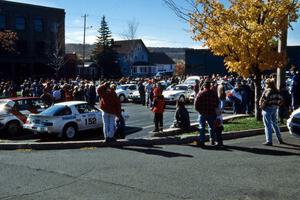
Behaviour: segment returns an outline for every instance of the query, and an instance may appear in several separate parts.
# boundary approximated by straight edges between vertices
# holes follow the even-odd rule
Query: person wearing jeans
[[[115,123],[116,115],[110,114],[111,113],[102,112],[103,124],[103,131],[105,134],[105,138],[112,138],[114,137],[115,129],[116,129],[115,127]]]
[[[273,129],[274,129],[278,142],[281,143],[282,141],[280,130],[277,121],[277,107],[274,106],[270,107],[271,106],[267,107],[263,110],[262,109],[263,122],[265,127],[266,145],[272,144],[272,137]]]
[[[115,85],[111,85],[111,87],[109,83],[105,83],[101,85],[100,85],[97,90],[98,93],[100,98],[100,103],[99,101],[101,111],[103,112],[102,116],[103,122],[103,131],[106,143],[107,142],[111,142],[115,141],[114,135],[116,130],[115,125],[116,118],[118,119],[121,115],[121,104],[119,99],[115,91]]]
[[[216,140],[216,138],[215,133],[213,127],[213,122],[215,121],[216,117],[216,115],[203,115],[199,114],[199,141],[201,142],[201,146],[203,142],[201,141],[205,141],[205,134],[206,128],[205,130],[206,122],[208,123],[208,129],[211,141],[212,146]]]
[[[219,104],[219,99],[216,92],[211,89],[211,85],[210,81],[206,80],[203,85],[204,85],[204,90],[203,90],[197,94],[194,104],[195,104],[195,110],[198,111],[199,115],[199,139],[198,144],[201,148],[205,146],[205,122],[209,123],[209,128],[211,143],[213,146],[215,143],[215,133],[213,127],[213,123],[216,118],[216,109],[218,108]]]
[[[277,114],[278,106],[282,104],[283,100],[279,92],[276,87],[275,82],[273,79],[267,79],[265,84],[266,86],[264,91],[261,97],[259,102],[260,106],[262,109],[263,122],[265,127],[265,130],[266,142],[262,144],[269,146],[272,146],[272,138],[273,128],[274,130],[279,144],[283,144],[283,142],[280,131],[277,121]]]

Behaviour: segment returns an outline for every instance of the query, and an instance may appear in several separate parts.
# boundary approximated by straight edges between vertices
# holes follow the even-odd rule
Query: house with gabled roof
[[[162,52],[149,52],[149,51],[141,39],[133,40],[114,41],[114,49],[118,56],[118,61],[121,68],[121,71],[124,76],[143,76],[154,75],[158,72],[173,72],[175,67],[175,63],[169,56]]]
[[[125,76],[133,75],[133,66],[136,64],[140,63],[147,64],[149,61],[149,52],[147,48],[141,39],[136,39],[138,40],[129,40],[115,41],[114,44],[114,49],[115,51],[118,55],[118,61],[121,68],[121,73]]]

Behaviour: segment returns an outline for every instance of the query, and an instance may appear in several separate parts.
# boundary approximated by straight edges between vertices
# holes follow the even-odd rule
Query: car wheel
[[[20,122],[16,121],[12,121],[10,122],[6,125],[6,129],[8,133],[10,136],[14,136],[18,134],[19,132],[20,134],[21,128]]]
[[[122,94],[120,95],[119,96],[120,102],[125,102],[126,99],[124,95]]]
[[[66,139],[72,139],[76,138],[78,130],[77,131],[77,126],[73,124],[68,124],[70,125],[66,125],[63,130],[63,134]]]
[[[180,96],[179,101],[184,102],[185,102],[185,97],[184,96]]]

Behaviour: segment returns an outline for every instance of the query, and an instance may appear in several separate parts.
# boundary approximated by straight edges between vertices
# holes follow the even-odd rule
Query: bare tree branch
[[[137,38],[137,32],[139,24],[136,20],[137,19],[133,19],[129,21],[128,20],[127,25],[128,29],[123,33],[121,35],[124,39],[131,40],[133,40]]]

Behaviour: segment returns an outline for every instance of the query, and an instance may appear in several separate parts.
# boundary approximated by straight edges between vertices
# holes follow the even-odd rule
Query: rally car
[[[45,110],[44,103],[42,99],[38,97],[19,97],[17,98],[1,99],[0,102],[0,130],[3,130],[11,136],[12,136],[18,133],[22,130],[22,125],[25,123],[28,116],[33,113],[38,113],[44,110]]]
[[[287,126],[289,130],[290,134],[296,137],[300,138],[300,108],[299,108],[293,112],[290,117],[287,121]]]
[[[180,85],[175,85],[177,86],[167,88],[163,93],[165,100],[168,103],[173,103],[177,101],[181,101],[183,102],[188,101],[189,97],[193,92],[192,86],[182,84]]]
[[[55,104],[39,114],[33,114],[28,117],[26,122],[23,126],[24,129],[30,130],[37,134],[55,134],[59,137],[64,137],[68,139],[72,139],[76,137],[79,131],[95,129],[98,129],[102,127],[102,112],[96,108],[84,101],[69,101]]]

